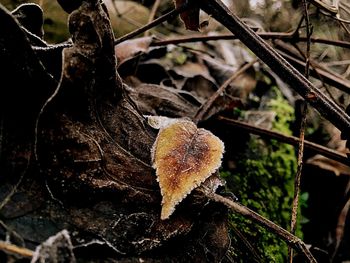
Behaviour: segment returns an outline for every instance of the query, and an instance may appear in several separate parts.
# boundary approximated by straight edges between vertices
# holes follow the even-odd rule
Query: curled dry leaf
[[[198,129],[192,121],[180,120],[179,121],[170,123],[168,126],[161,128],[158,135],[152,150],[152,156],[153,166],[156,170],[157,178],[160,186],[162,197],[162,204],[161,219],[166,219],[175,211],[175,206],[181,202],[192,190],[201,184],[220,167],[224,149],[224,145],[222,141],[210,132],[204,129]]]

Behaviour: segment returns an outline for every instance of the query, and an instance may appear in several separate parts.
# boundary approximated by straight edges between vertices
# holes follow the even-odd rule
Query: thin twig
[[[18,188],[22,182],[27,172],[29,166],[30,158],[29,156],[25,165],[26,166],[22,168],[24,169],[22,170],[18,180],[11,190],[0,203],[0,210],[1,210],[6,206],[13,196],[17,191]]]
[[[310,71],[311,76],[318,78],[322,77],[323,82],[324,82],[340,90],[350,94],[350,82],[344,78],[340,75],[334,72],[319,64],[316,61],[312,60],[311,61],[312,69],[311,67]],[[277,40],[275,43],[278,49],[275,50],[281,55],[290,63],[296,68],[301,71],[305,69],[306,64],[301,57],[296,54],[290,47],[283,42]]]
[[[229,227],[239,239],[242,242],[252,255],[255,260],[253,261],[260,263],[258,262],[263,262],[262,258],[261,257],[256,250],[256,249],[249,241],[239,229],[234,225],[232,221],[229,221]]]
[[[153,5],[149,16],[148,23],[151,23],[154,19],[161,2],[161,0],[156,0]],[[147,30],[144,35],[147,36],[149,36],[151,31]]]
[[[257,62],[257,59],[255,59],[250,62],[246,64],[237,71],[221,85],[221,87],[199,108],[195,116],[193,122],[197,123],[202,120],[204,116],[209,110],[212,106],[215,101],[225,90],[233,81],[252,66]]]
[[[350,133],[350,116],[345,113],[340,107],[331,100],[309,81],[283,58],[267,43],[263,40],[253,31],[239,18],[235,15],[219,0],[203,0],[198,2],[202,10],[211,15],[215,19],[221,23],[229,30],[233,33],[250,49],[284,81],[304,98],[309,104],[317,109],[321,115],[334,124],[337,128],[346,133]]]
[[[340,21],[337,22],[341,25],[341,27],[348,33],[346,34],[350,34],[350,31],[344,23]]]
[[[302,114],[300,126],[299,143],[298,147],[297,168],[297,172],[294,181],[294,194],[292,207],[291,220],[291,228],[290,232],[295,236],[296,231],[299,201],[300,192],[301,178],[303,166],[304,146],[305,131],[307,116],[307,105],[304,101],[302,109]],[[312,31],[310,27],[310,21],[308,11],[308,6],[306,0],[302,0],[304,16],[306,25],[306,34],[308,39],[306,48],[305,75],[306,79],[310,78],[309,77],[310,67],[310,50],[311,42],[310,38],[311,38]],[[289,262],[293,263],[293,250],[290,246],[288,250]]]
[[[116,1],[112,0],[106,0],[105,3],[107,7],[110,11],[110,19],[113,24],[113,20],[117,18],[121,19],[125,21],[131,25],[137,27],[141,27],[142,25],[143,24],[139,22],[132,19],[127,16],[127,14],[136,11],[134,10],[135,8],[133,7],[129,8],[125,11],[122,14],[118,9]]]
[[[239,38],[233,34],[225,34],[210,36],[205,36],[196,34],[198,35],[187,36],[183,37],[173,38],[162,40],[155,41],[151,46],[161,46],[171,44],[178,44],[187,43],[202,42],[222,40],[233,40]],[[267,40],[269,39],[273,40],[278,39],[288,42],[293,42],[291,43],[300,42],[307,42],[307,37],[298,36],[293,33],[277,32],[257,32],[256,34],[262,38]],[[346,41],[326,39],[317,37],[311,37],[311,43],[316,43],[336,46],[344,48],[350,49],[350,42]]]
[[[23,180],[25,173],[26,175],[28,164],[27,166],[21,174],[17,182],[13,187],[10,192],[0,203],[0,210],[10,201],[12,197],[16,192],[19,186]]]
[[[310,64],[310,60],[311,54],[310,56],[311,46],[311,42],[312,28],[310,25],[311,22],[310,21],[308,12],[308,8],[306,2],[306,0],[302,0],[303,4],[305,16],[306,26],[306,34],[307,38],[306,45],[307,43],[306,52],[306,61],[305,74],[305,78],[308,79],[309,77]]]
[[[25,243],[23,237],[18,234],[18,233],[8,226],[0,219],[0,225],[6,232],[6,241],[9,240],[10,240],[11,236],[15,238],[17,240],[21,242],[21,244],[24,244]]]
[[[327,15],[329,14],[323,13],[325,16],[329,17],[334,20],[344,25],[345,26],[349,24],[350,24],[350,20],[344,19],[339,16]]]
[[[172,17],[173,17],[183,12],[189,8],[190,8],[190,4],[186,2],[186,3],[171,11],[163,15],[142,27],[135,30],[115,40],[114,43],[116,45],[124,41],[132,38],[138,35],[143,33],[148,30],[164,22]]]
[[[327,66],[327,67],[338,66],[343,66],[348,65],[350,64],[350,60],[348,59],[344,60],[336,61],[325,62],[321,62],[321,64]]]
[[[322,85],[318,87],[324,87],[331,100],[336,103],[338,101],[337,100],[330,91],[328,87],[326,82],[321,74],[319,73],[318,68],[318,67],[322,65],[318,64],[315,64],[315,62],[311,60],[310,56],[308,59],[308,63],[305,62],[305,63],[304,71],[307,71],[307,75],[309,76],[311,70],[312,70],[313,76],[320,80],[322,84]],[[302,51],[296,43],[292,43],[293,46],[299,53],[306,62],[307,58],[307,57]],[[338,85],[333,86],[338,89],[340,89]],[[334,80],[336,79],[335,75],[334,78],[332,75],[332,79]],[[325,70],[328,71],[326,72],[332,73],[332,71]],[[340,78],[344,78],[341,76],[340,74]],[[347,82],[344,77],[345,82]],[[330,80],[326,81],[329,82],[329,81]]]
[[[297,170],[296,175],[294,181],[294,194],[292,207],[291,222],[291,228],[290,232],[295,235],[296,230],[299,201],[300,191],[301,177],[303,165],[304,147],[305,143],[304,139],[305,135],[305,131],[307,115],[307,104],[303,102],[302,119],[301,117],[300,131],[298,149],[297,166]],[[293,250],[289,248],[289,262],[292,263],[293,261]]]
[[[174,45],[187,43],[202,42],[214,41],[221,40],[233,40],[239,38],[233,34],[224,34],[212,36],[206,36],[195,34],[197,35],[193,35],[154,41],[150,46],[162,46],[170,44],[174,44]],[[263,39],[269,40],[274,40],[278,39],[287,42],[295,43],[296,42],[306,42],[308,37],[296,36],[292,33],[278,32],[259,32],[255,33]],[[350,49],[350,42],[346,41],[326,39],[317,37],[311,37],[311,42],[314,43],[337,46],[340,47]],[[72,46],[72,44],[66,42],[61,44],[51,45],[47,47],[43,47],[33,46],[33,49],[42,51],[54,49],[61,49]],[[115,39],[115,44],[118,44],[124,40]],[[148,28],[137,35],[150,29]],[[128,39],[133,37],[136,35],[132,35]]]
[[[33,251],[26,248],[16,246],[16,245],[11,244],[1,241],[0,242],[0,250],[10,253],[22,256],[22,257],[31,258],[33,257],[34,253]]]
[[[300,37],[299,32],[299,31],[302,27],[302,25],[304,21],[304,20],[305,19],[303,15],[297,24],[297,26],[292,33],[293,38],[295,38]]]
[[[338,14],[338,7],[333,5],[328,4],[328,2],[319,0],[308,0],[308,2],[310,2],[316,6],[321,9],[321,11],[328,13],[326,14],[331,14],[332,16],[336,16],[334,15]]]
[[[254,126],[250,124],[220,116],[218,116],[217,119],[224,122],[229,125],[236,127],[240,129],[243,129],[248,132],[254,134],[264,137],[268,138],[273,139],[296,146],[299,144],[299,138],[297,137],[285,135],[281,133],[269,130]],[[306,140],[304,141],[305,148],[311,151],[316,154],[319,154],[336,161],[346,165],[350,166],[350,162],[346,155],[339,152]]]
[[[305,256],[309,262],[318,263],[308,249],[303,241],[286,230],[269,220],[263,217],[257,213],[242,205],[227,198],[225,198],[203,187],[198,190],[205,194],[206,197],[216,202],[220,203],[224,205],[235,212],[257,223],[270,231],[281,238],[288,244],[293,247]]]

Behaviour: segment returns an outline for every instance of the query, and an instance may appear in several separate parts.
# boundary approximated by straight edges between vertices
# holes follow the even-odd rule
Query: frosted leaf
[[[153,166],[156,170],[157,178],[160,186],[162,197],[162,204],[161,219],[166,219],[175,211],[175,206],[179,203],[195,188],[201,184],[220,167],[224,149],[224,145],[222,141],[210,132],[204,129],[198,129],[193,122],[185,120],[177,120],[164,127],[161,128],[152,149],[152,156]]]

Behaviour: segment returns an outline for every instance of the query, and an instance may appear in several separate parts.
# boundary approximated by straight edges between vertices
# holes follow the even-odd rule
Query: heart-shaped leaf
[[[183,200],[191,191],[202,183],[212,174],[217,170],[220,165],[224,150],[224,145],[222,141],[210,132],[204,129],[198,129],[192,121],[180,120],[179,121],[171,123],[168,126],[161,128],[152,150],[153,167],[155,168],[161,191],[162,197],[162,204],[161,219],[166,219],[175,211],[175,206]]]

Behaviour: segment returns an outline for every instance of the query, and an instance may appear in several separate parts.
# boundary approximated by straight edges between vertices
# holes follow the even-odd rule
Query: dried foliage
[[[1,161],[2,177],[1,194],[6,197],[13,181],[22,180],[15,194],[21,201],[12,198],[2,205],[2,217],[6,226],[22,226],[27,230],[20,234],[28,247],[35,246],[63,228],[70,232],[75,254],[88,258],[98,251],[108,251],[103,256],[106,261],[111,256],[123,259],[143,254],[145,258],[161,258],[164,254],[172,261],[195,256],[204,261],[221,259],[229,243],[225,223],[225,210],[215,205],[209,205],[201,196],[189,198],[176,215],[166,222],[160,220],[161,200],[159,188],[151,162],[151,148],[157,134],[147,123],[127,94],[127,89],[116,72],[114,40],[107,14],[98,1],[84,2],[70,14],[69,27],[72,37],[72,45],[50,47],[45,44],[34,53],[25,35],[13,18],[6,10],[1,9],[1,32],[8,30],[12,34],[3,34],[1,67],[4,77],[17,76],[15,81],[6,81],[12,85],[2,89],[2,136]],[[204,234],[209,238],[204,243],[194,236]],[[219,239],[216,235],[220,235],[220,242],[213,245],[210,240]],[[167,248],[168,241],[173,245],[177,249]],[[39,219],[42,231],[36,231]],[[63,50],[63,61],[57,55]],[[58,74],[62,64],[62,75]]]
[[[166,259],[170,262],[273,261],[286,261],[286,248],[275,235],[299,252],[296,257],[303,257],[312,262],[322,258],[316,251],[327,250],[325,257],[329,260],[349,260],[346,250],[349,201],[347,188],[342,185],[333,218],[337,226],[330,229],[331,248],[306,233],[305,237],[310,247],[287,231],[291,212],[292,188],[296,161],[293,148],[270,139],[275,139],[295,145],[301,141],[290,134],[299,125],[298,106],[300,95],[329,121],[321,120],[313,109],[308,115],[306,138],[326,145],[325,134],[331,138],[326,147],[305,141],[305,156],[307,182],[316,171],[322,176],[337,175],[334,180],[348,180],[349,166],[345,144],[340,138],[340,129],[344,140],[349,138],[350,117],[341,110],[349,105],[349,86],[348,49],[347,3],[340,0],[337,7],[320,1],[310,1],[308,17],[314,25],[314,36],[307,35],[300,12],[289,12],[290,1],[264,1],[263,6],[253,8],[250,1],[230,4],[230,9],[249,19],[243,20],[233,14],[218,0],[187,1],[74,1],[58,0],[61,13],[47,14],[55,3],[40,1],[44,11],[36,4],[22,5],[10,12],[1,6],[0,17],[0,163],[0,238],[7,241],[0,244],[0,260],[27,260],[33,256],[33,263],[47,260],[123,262],[138,261],[157,262]],[[69,36],[65,29],[59,33],[62,44],[48,44],[45,40],[50,38],[50,16],[53,25],[65,23],[68,14]],[[218,168],[227,181],[226,191],[234,191],[242,203],[262,214],[266,218],[237,203],[232,192],[227,199],[216,194],[226,184],[219,176]],[[327,30],[319,30],[322,20],[339,22],[345,31],[334,34],[335,24],[327,23]],[[310,191],[311,201],[315,190],[302,182],[301,191]],[[185,29],[201,32],[185,37],[178,37]],[[304,67],[310,67],[310,79],[303,78]],[[314,43],[311,54],[303,50]],[[235,211],[228,216],[227,210],[221,203]],[[174,2],[176,9],[165,15],[160,15],[172,9]],[[249,52],[240,42],[247,45],[254,53]],[[145,32],[145,37],[131,38]],[[124,32],[140,28],[129,35]],[[180,13],[181,22],[173,16]],[[311,224],[317,221],[309,214]],[[211,16],[200,13],[201,8]],[[264,29],[278,31],[264,33]],[[301,235],[299,218],[298,235]],[[249,134],[259,134],[263,139]],[[166,23],[155,28],[162,21]]]
[[[175,206],[181,202],[192,190],[200,185],[220,167],[224,149],[224,145],[222,141],[207,130],[197,128],[195,124],[189,121],[178,121],[160,129],[152,151],[153,166],[156,170],[157,175],[162,195],[162,206],[161,219],[166,219],[175,211]]]

